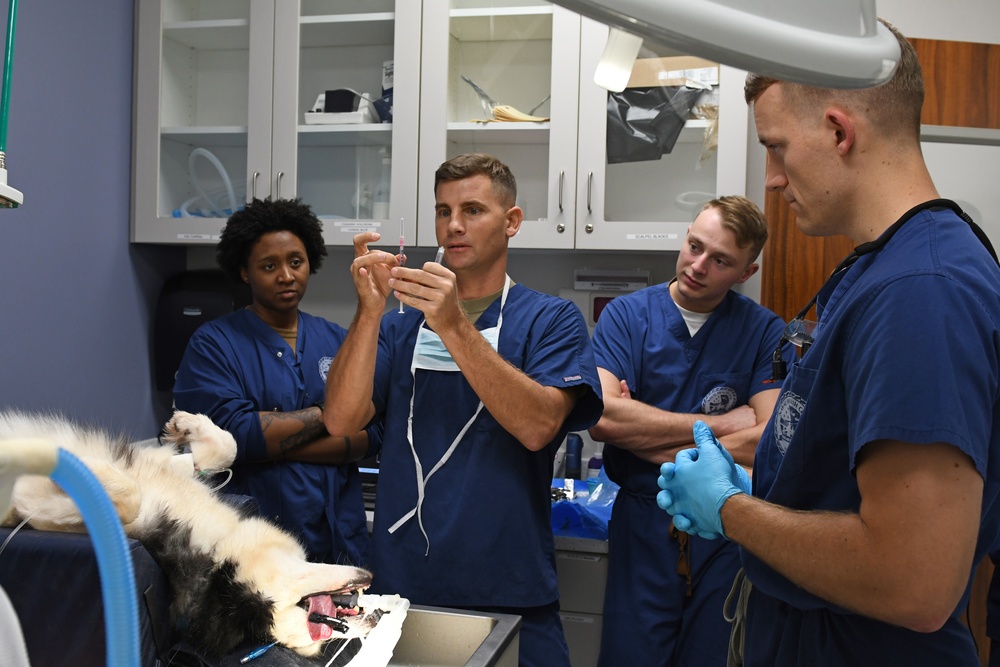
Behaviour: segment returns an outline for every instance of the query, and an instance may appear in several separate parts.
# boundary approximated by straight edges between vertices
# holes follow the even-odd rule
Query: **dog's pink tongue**
[[[317,612],[326,615],[335,615],[336,611],[333,601],[330,595],[318,595],[309,597],[309,608],[307,611],[307,615]],[[331,639],[334,630],[329,625],[318,623],[308,622],[308,627],[311,639],[314,641],[321,641]]]

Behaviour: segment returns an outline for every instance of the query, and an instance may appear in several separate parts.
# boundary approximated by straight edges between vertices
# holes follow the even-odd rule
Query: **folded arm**
[[[693,446],[692,429],[695,421],[704,421],[718,435],[728,436],[722,440],[730,448],[729,436],[733,438],[734,456],[740,464],[752,465],[752,447],[747,459],[746,442],[755,446],[775,404],[778,390],[761,392],[752,398],[749,405],[740,406],[722,415],[687,414],[663,410],[632,399],[625,382],[606,369],[598,368],[604,395],[604,412],[600,420],[589,432],[595,440],[611,443],[643,459],[657,464],[672,460],[679,450]]]
[[[301,410],[285,412],[260,412],[259,417],[267,448],[268,460],[274,461],[285,460],[312,463],[338,465],[359,460],[366,456],[369,448],[369,439],[366,431],[362,430],[350,436],[336,437],[329,435],[324,424],[323,411],[316,405]]]

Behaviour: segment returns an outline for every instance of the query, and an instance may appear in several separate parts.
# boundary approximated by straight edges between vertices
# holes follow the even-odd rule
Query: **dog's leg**
[[[165,424],[163,440],[176,446],[188,445],[191,449],[195,466],[201,470],[220,470],[230,466],[236,458],[236,443],[231,434],[215,425],[208,417],[179,411]]]
[[[85,532],[86,528],[76,502],[48,477],[33,475],[26,475],[19,478],[15,484],[12,495],[12,502],[16,516],[22,518],[29,518],[29,523],[37,529],[70,532]],[[80,461],[95,475],[110,498],[122,523],[127,525],[137,517],[140,507],[140,492],[137,482],[118,468],[103,461],[91,459]]]

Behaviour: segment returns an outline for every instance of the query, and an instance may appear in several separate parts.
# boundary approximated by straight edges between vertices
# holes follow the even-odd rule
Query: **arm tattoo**
[[[279,421],[293,421],[302,424],[300,430],[281,441],[279,447],[283,457],[289,452],[310,442],[321,436],[326,432],[322,417],[322,410],[308,408],[307,409],[290,412],[277,412],[261,413],[261,425],[266,437],[267,431],[272,424]],[[319,418],[315,417],[318,412]]]

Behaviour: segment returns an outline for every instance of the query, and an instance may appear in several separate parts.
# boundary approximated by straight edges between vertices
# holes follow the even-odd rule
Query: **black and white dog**
[[[140,540],[166,574],[173,589],[172,618],[184,641],[211,657],[225,655],[241,644],[277,642],[303,656],[317,656],[335,633],[331,623],[311,623],[310,614],[337,617],[337,600],[369,586],[371,573],[355,567],[308,563],[304,549],[293,537],[264,519],[242,515],[235,507],[221,500],[188,466],[177,466],[177,455],[185,445],[190,448],[195,469],[221,471],[233,462],[237,448],[232,436],[203,416],[178,411],[166,425],[160,446],[138,446],[93,428],[86,428],[58,417],[0,411],[0,438],[45,438],[73,453],[94,473],[112,500],[128,536]],[[14,484],[11,515],[3,518],[3,525],[14,525],[24,518],[36,529],[79,532],[86,530],[76,505],[49,477],[24,475]]]

